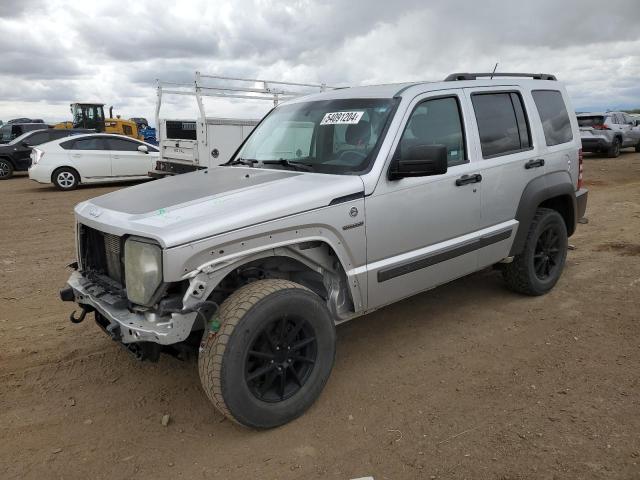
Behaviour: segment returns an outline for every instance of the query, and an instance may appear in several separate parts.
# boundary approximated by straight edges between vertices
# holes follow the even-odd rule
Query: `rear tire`
[[[67,191],[76,189],[80,181],[78,173],[74,169],[67,167],[63,167],[56,170],[52,175],[52,183],[60,190]]]
[[[12,177],[14,169],[12,163],[6,159],[4,158],[0,158],[0,180],[6,180]]]
[[[640,140],[637,145],[636,143],[635,150],[636,152],[640,153]]]
[[[563,218],[557,211],[545,208],[538,208],[531,224],[523,251],[514,257],[513,261],[505,266],[503,270],[503,276],[509,289],[516,292],[533,296],[544,295],[554,287],[561,275],[567,255],[568,240],[566,226]]]
[[[301,285],[285,280],[270,279],[253,282],[237,290],[222,304],[215,320],[219,321],[219,330],[206,329],[202,340],[198,362],[201,381],[206,394],[219,411],[234,422],[253,428],[270,428],[282,425],[298,417],[310,407],[321,393],[333,367],[335,354],[335,326],[324,301],[317,295]]]
[[[619,138],[615,137],[613,141],[611,146],[607,152],[607,157],[610,158],[615,158],[619,157],[621,148],[621,142]]]

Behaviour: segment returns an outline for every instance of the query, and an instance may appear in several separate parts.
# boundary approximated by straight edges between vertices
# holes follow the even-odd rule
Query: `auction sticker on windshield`
[[[360,120],[364,112],[362,111],[353,111],[349,112],[329,112],[325,114],[320,124],[321,125],[351,124],[357,124]]]

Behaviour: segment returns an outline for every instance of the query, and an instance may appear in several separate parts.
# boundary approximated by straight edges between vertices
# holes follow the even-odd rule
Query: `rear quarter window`
[[[560,91],[544,90],[532,91],[532,95],[541,120],[547,146],[553,146],[569,142],[573,140],[573,134],[569,117],[562,95]]]

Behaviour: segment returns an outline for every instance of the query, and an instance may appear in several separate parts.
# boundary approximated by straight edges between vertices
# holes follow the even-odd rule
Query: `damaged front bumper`
[[[198,314],[194,311],[189,313],[172,313],[160,316],[155,311],[134,312],[129,309],[128,302],[117,295],[110,293],[103,287],[91,281],[75,270],[67,281],[67,288],[60,291],[60,296],[63,301],[76,301],[83,309],[82,319],[86,311],[96,311],[104,317],[108,325],[101,325],[114,339],[126,344],[141,342],[149,342],[161,345],[170,345],[184,341],[191,332]]]

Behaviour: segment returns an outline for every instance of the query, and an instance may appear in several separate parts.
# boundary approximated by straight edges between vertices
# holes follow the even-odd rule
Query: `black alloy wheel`
[[[534,270],[536,275],[539,279],[544,281],[551,277],[555,276],[557,270],[561,265],[562,251],[561,253],[560,242],[561,236],[556,230],[555,225],[551,224],[547,229],[542,232],[537,241],[534,253]]]
[[[298,392],[309,378],[314,367],[317,355],[317,341],[312,327],[304,318],[284,316],[271,322],[257,335],[248,352],[245,361],[245,380],[250,391],[260,400],[267,402],[278,402],[286,400]]]

